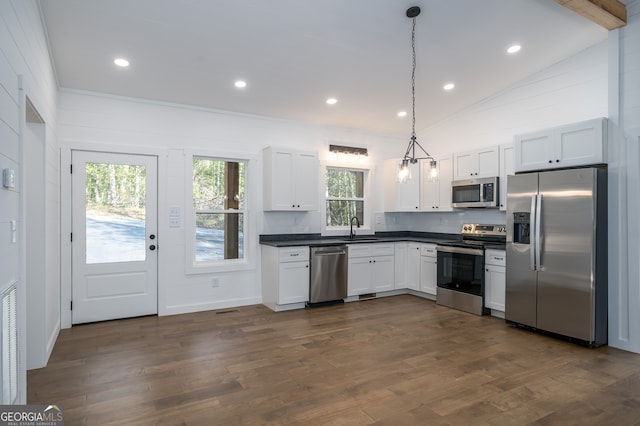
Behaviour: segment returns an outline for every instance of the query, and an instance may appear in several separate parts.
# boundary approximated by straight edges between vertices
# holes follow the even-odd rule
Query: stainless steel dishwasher
[[[309,305],[343,301],[347,296],[348,249],[346,245],[334,246],[311,247],[310,252],[310,290]]]

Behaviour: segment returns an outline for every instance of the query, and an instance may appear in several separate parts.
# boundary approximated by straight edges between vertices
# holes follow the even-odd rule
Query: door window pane
[[[113,164],[87,163],[85,168],[86,176],[85,184],[86,202],[86,264],[138,261],[144,261],[146,257],[146,233],[145,228],[146,208],[145,204],[146,188],[146,168],[142,166]]]

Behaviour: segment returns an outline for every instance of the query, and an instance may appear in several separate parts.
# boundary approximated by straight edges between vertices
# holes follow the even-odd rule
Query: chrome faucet
[[[357,228],[361,227],[360,226],[360,223],[358,218],[356,217],[358,216],[355,216],[351,218],[350,223],[350,239],[353,239],[355,236],[356,235],[354,231],[353,230],[353,220],[355,219],[357,224]]]

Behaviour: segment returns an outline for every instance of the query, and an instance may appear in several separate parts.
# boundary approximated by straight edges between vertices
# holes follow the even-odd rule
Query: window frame
[[[200,274],[220,272],[226,272],[255,269],[250,239],[253,235],[253,227],[250,221],[250,212],[249,191],[251,184],[249,179],[251,162],[247,155],[224,154],[200,151],[185,153],[185,213],[184,218],[186,257],[186,274]],[[243,215],[242,225],[243,239],[243,259],[226,259],[215,261],[196,261],[195,257],[196,249],[196,217],[197,211],[194,205],[193,189],[193,163],[194,159],[202,159],[219,161],[244,163],[244,191],[245,197],[242,209],[228,209],[201,211],[206,213],[219,214],[230,213]]]
[[[372,206],[371,189],[372,173],[369,168],[340,165],[325,164],[323,167],[324,171],[323,190],[323,198],[324,200],[321,213],[322,227],[322,234],[330,236],[333,235],[344,235],[350,231],[350,225],[342,226],[328,226],[326,217],[327,211],[327,202],[332,200],[363,201],[363,220],[360,224],[360,228],[357,228],[357,234],[372,234],[374,231],[372,225],[372,217],[371,210]],[[363,198],[345,198],[329,197],[327,182],[329,169],[363,172]]]

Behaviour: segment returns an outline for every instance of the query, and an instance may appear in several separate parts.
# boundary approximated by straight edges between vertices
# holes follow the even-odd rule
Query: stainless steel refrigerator
[[[597,346],[607,343],[607,173],[605,167],[593,167],[522,174],[509,176],[507,190],[507,242],[505,319],[509,323],[552,333],[573,339],[590,346]]]

